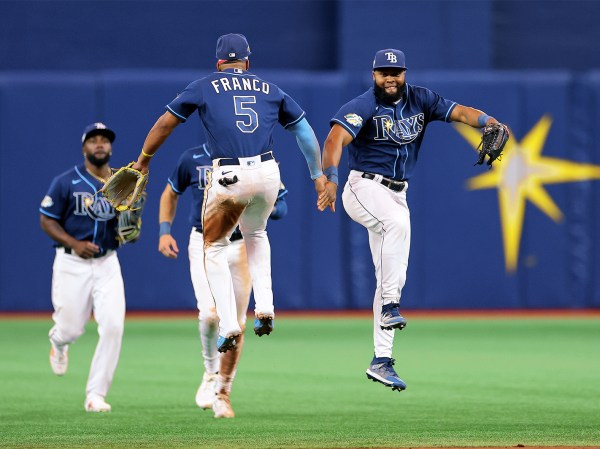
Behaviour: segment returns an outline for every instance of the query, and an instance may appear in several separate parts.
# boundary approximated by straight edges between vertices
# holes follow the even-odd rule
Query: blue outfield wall
[[[416,172],[408,191],[413,233],[408,279],[402,302],[407,309],[485,308],[600,308],[600,214],[596,206],[600,200],[600,136],[596,124],[600,115],[600,72],[566,72],[409,71],[408,82],[424,85],[457,102],[482,109],[511,126],[512,147],[492,171],[473,165],[477,153],[452,124],[432,123],[427,129]],[[204,74],[192,71],[105,71],[74,73],[46,72],[0,72],[0,311],[51,311],[50,287],[53,252],[51,241],[40,229],[38,207],[53,177],[81,161],[81,132],[88,123],[103,120],[117,132],[112,166],[124,165],[136,157],[147,132],[168,102],[190,81]],[[275,133],[277,159],[281,162],[282,178],[288,190],[289,215],[283,220],[269,223],[276,308],[280,310],[325,309],[370,309],[375,283],[366,231],[348,218],[339,199],[336,214],[317,212],[314,192],[304,160],[292,135],[280,129]],[[182,196],[173,231],[182,252],[176,262],[158,254],[158,201],[180,152],[203,141],[203,132],[196,118],[177,128],[153,162],[141,241],[120,250],[129,310],[195,309],[187,257],[189,194]],[[279,85],[305,108],[321,144],[329,130],[329,119],[343,103],[365,90],[371,83],[369,72],[340,72],[258,71],[254,72]],[[490,188],[471,189],[468,182],[482,174],[495,177]],[[523,204],[522,227],[500,218],[517,210]],[[507,263],[506,249],[519,246],[518,258]],[[510,207],[501,207],[500,193],[512,192]],[[348,170],[344,154],[340,178],[345,181]],[[577,181],[570,180],[584,165],[591,163]]]

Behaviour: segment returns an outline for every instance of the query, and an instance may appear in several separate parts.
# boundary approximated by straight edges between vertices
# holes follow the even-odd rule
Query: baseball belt
[[[223,159],[219,159],[219,166],[240,165],[240,159],[238,158],[221,158]],[[260,155],[261,161],[262,162],[268,161],[274,159],[273,153],[272,152],[268,152]]]
[[[107,249],[100,251],[100,252],[93,255],[92,258],[99,258],[103,257],[108,254],[110,250],[106,250]],[[57,248],[64,248],[64,253],[67,254],[71,254],[76,255],[71,248],[58,246],[60,247]]]
[[[362,173],[362,178],[370,179],[371,180],[375,180],[381,184],[387,187],[392,191],[399,192],[403,191],[406,185],[405,181],[398,181],[383,177],[379,180],[376,179],[377,175],[367,172]]]
[[[230,238],[230,242],[235,242],[233,241],[241,240],[243,237],[240,230],[238,229],[236,229]],[[195,231],[201,234],[203,233],[202,229],[198,227],[193,227],[194,231]]]

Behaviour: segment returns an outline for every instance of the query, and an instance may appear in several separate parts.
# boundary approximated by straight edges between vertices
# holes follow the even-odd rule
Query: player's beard
[[[109,162],[111,155],[111,153],[107,153],[104,157],[100,158],[96,157],[93,153],[90,153],[86,154],[86,159],[93,165],[99,168],[105,165]]]
[[[388,94],[385,89],[377,85],[377,84],[374,80],[373,84],[374,88],[374,93],[377,99],[382,102],[392,104],[396,102],[402,98],[404,91],[404,84],[400,85],[399,83],[397,86],[397,92],[394,94]]]

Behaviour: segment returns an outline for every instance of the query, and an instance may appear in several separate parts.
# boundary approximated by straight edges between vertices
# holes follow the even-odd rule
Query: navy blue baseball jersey
[[[204,196],[204,189],[207,182],[207,176],[212,167],[212,158],[206,147],[206,143],[198,147],[191,148],[183,152],[178,161],[177,165],[168,180],[174,192],[179,195],[184,193],[188,187],[192,187],[192,193],[193,199],[191,209],[189,216],[189,221],[192,226],[202,229],[202,222],[201,215]]]
[[[83,164],[73,168],[54,178],[48,191],[41,204],[40,213],[57,220],[66,232],[77,240],[92,242],[100,247],[100,251],[118,248],[117,231],[118,220],[115,211],[107,200],[101,195],[94,195],[103,187],[103,182],[90,175]]]
[[[344,127],[353,137],[353,141],[348,145],[350,169],[378,174],[397,180],[408,180],[413,172],[427,124],[432,121],[448,121],[451,113],[457,103],[445,99],[427,88],[406,84],[404,95],[400,101],[394,105],[379,102],[374,94],[373,88],[342,106],[330,122],[331,126],[336,123]]]
[[[204,189],[207,182],[207,177],[208,173],[212,168],[212,159],[206,143],[198,147],[191,148],[183,152],[178,161],[177,165],[168,180],[174,192],[179,195],[184,193],[188,187],[192,188],[193,200],[189,217],[189,223],[198,229],[202,229],[202,220],[201,215],[204,198]],[[282,217],[288,211],[284,200],[288,192],[283,186],[279,192],[274,211],[271,218],[278,219]]]
[[[273,150],[272,133],[277,122],[286,129],[304,119],[305,113],[295,101],[274,84],[264,81],[251,73],[238,69],[227,69],[212,74],[191,83],[165,108],[184,122],[196,109],[205,128],[209,148],[213,158],[252,157]]]

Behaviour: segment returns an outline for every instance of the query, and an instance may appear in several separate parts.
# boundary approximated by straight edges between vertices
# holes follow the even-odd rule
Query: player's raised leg
[[[219,352],[226,352],[235,346],[237,337],[242,333],[237,320],[237,311],[233,286],[228,262],[227,251],[230,242],[228,238],[232,233],[244,209],[245,205],[232,200],[229,192],[223,187],[211,182],[205,189],[205,206],[203,216],[204,248],[204,260],[206,273],[210,290],[215,302],[218,315],[220,320],[219,327],[219,335],[217,346]]]
[[[381,292],[382,311],[379,324],[382,329],[403,329],[407,322],[399,313],[400,292],[406,280],[406,269],[408,261],[408,252],[410,245],[410,223],[405,192],[394,192],[384,186],[369,179],[362,178],[359,172],[351,171],[342,196],[345,209],[352,219],[367,228],[370,232],[369,238],[372,256],[376,271],[377,284]]]
[[[249,205],[244,211],[240,219],[240,229],[243,235],[246,246],[249,267],[251,275],[255,301],[255,315],[254,332],[260,336],[270,334],[274,327],[274,309],[271,274],[271,261],[270,246],[266,229],[266,223],[275,203],[281,182],[278,164],[273,159],[261,164],[260,169],[251,171],[252,175],[256,177],[256,183],[260,182],[261,190],[257,192]]]

